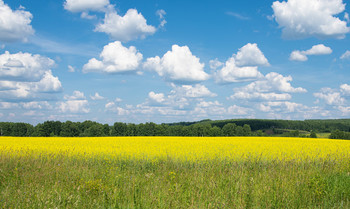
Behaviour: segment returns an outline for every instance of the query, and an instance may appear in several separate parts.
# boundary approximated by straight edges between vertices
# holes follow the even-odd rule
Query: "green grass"
[[[287,162],[273,161],[268,162],[249,160],[239,162],[219,161],[213,161],[193,163],[175,161],[170,159],[163,161],[144,161],[96,158],[88,159],[75,159],[62,156],[20,157],[11,157],[0,153],[0,208],[350,208],[350,161]]]

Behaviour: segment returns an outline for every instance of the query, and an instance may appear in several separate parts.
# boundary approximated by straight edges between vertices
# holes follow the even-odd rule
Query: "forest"
[[[150,122],[138,124],[117,122],[112,125],[99,123],[92,121],[76,122],[68,121],[64,122],[56,121],[45,121],[34,126],[28,123],[0,122],[0,136],[31,136],[48,137],[52,136],[73,137],[108,136],[271,136],[302,137],[316,137],[316,133],[331,133],[328,138],[339,139],[350,139],[350,119],[318,120],[306,120],[302,121],[288,120],[247,119],[215,120],[210,119],[194,122],[186,122],[162,124],[157,124]]]

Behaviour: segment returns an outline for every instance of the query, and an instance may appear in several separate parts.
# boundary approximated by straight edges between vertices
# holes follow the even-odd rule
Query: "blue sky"
[[[159,123],[208,119],[255,118],[284,119],[350,118],[350,26],[348,2],[340,0],[236,1],[198,1],[119,0],[35,0],[0,0],[0,121],[26,122],[36,124],[47,120],[76,121],[92,120],[112,124],[117,121],[134,123],[151,122]]]

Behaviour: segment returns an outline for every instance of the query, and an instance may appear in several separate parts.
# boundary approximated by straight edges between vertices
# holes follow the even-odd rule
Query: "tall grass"
[[[2,153],[0,157],[0,208],[7,208],[350,208],[350,160],[336,161],[323,160],[318,161],[298,162],[294,161],[284,162],[279,160],[267,161],[248,159],[241,161],[233,161],[215,160],[196,162],[187,162],[170,159],[156,161],[109,158],[100,158],[96,157],[87,159],[68,157],[63,155],[21,156],[12,156]]]

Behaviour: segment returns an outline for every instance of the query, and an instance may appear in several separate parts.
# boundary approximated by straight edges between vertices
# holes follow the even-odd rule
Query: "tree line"
[[[308,120],[302,121],[280,120],[244,119],[233,119],[231,120],[215,120],[217,121],[206,120],[195,122],[188,122],[161,124],[156,124],[151,122],[138,124],[117,122],[112,125],[99,123],[92,121],[76,122],[68,121],[64,122],[56,121],[45,121],[34,126],[30,124],[26,123],[0,122],[0,136],[37,136],[46,137],[53,136],[72,137],[105,136],[255,136],[274,135],[292,137],[315,137],[317,133],[325,132],[332,133],[330,138],[337,138],[350,139],[350,119],[330,120]]]
[[[53,136],[72,137],[82,137],[105,136],[242,136],[263,135],[262,131],[252,132],[250,126],[246,124],[242,126],[238,126],[233,123],[229,123],[220,128],[216,126],[213,126],[209,123],[198,123],[186,126],[180,125],[156,124],[151,122],[138,124],[117,122],[112,126],[91,121],[77,122],[65,121],[67,122],[53,121],[45,121],[47,122],[37,124],[36,127],[30,124],[24,123],[0,122],[0,132],[1,136],[24,136],[47,137]]]

